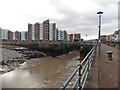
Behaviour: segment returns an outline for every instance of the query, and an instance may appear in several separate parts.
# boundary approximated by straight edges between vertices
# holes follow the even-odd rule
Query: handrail
[[[83,89],[87,78],[90,78],[90,74],[89,73],[91,67],[91,63],[92,64],[96,54],[97,42],[90,51],[82,61],[82,62],[78,64],[78,65],[71,75],[69,77],[64,83],[60,89],[63,90],[65,90],[71,81],[75,76],[77,72],[79,73],[78,78],[77,77],[76,81],[73,82],[75,82],[71,88],[73,89],[78,88],[80,90],[82,90]]]
[[[70,76],[62,86],[61,88],[66,88],[67,86],[71,80],[75,75],[79,69],[80,68],[81,68],[80,64],[79,64],[72,74]]]

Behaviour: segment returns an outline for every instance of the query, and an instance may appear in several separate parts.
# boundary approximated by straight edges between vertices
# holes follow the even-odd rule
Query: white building
[[[52,41],[53,41],[53,23],[50,23],[49,26],[49,40]]]
[[[26,39],[26,31],[22,31],[21,34],[21,40],[25,41]]]
[[[67,40],[69,43],[70,39],[70,34],[67,34]]]
[[[60,31],[61,37],[62,42],[65,38],[64,36],[65,36],[64,30],[63,32],[62,30]]]
[[[39,31],[40,29],[39,34],[39,39],[42,40],[43,40],[43,24],[41,22],[40,24]]]
[[[2,40],[8,40],[8,30],[6,29],[2,29]]]
[[[13,40],[16,40],[15,36],[15,32],[13,32]]]

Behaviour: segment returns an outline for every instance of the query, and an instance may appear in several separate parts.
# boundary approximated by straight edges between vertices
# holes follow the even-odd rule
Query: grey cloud
[[[96,35],[97,37],[98,29],[98,18],[97,11],[92,11],[88,13],[83,13],[74,11],[71,7],[68,7],[62,4],[56,0],[55,1],[53,0],[51,3],[54,8],[58,13],[63,15],[64,17],[64,18],[57,20],[53,18],[51,19],[54,21],[61,27],[69,30],[66,31],[71,32],[75,33],[74,32],[78,33],[80,32],[84,34],[84,35],[87,34],[90,36],[94,36]],[[101,28],[105,30],[102,31],[103,34],[113,33],[117,28],[117,24],[118,23],[114,23],[115,20],[117,22],[117,14],[118,16],[117,12],[117,10],[118,12],[117,7],[115,8],[113,8],[109,5],[111,4],[115,7],[116,5],[116,2],[109,1],[103,2],[105,1],[98,2],[98,0],[93,0],[96,1],[100,8],[98,8],[104,11],[104,14],[102,16],[102,26],[105,26]]]

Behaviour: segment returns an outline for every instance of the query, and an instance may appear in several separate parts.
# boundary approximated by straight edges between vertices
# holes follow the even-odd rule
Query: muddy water
[[[74,59],[78,58],[78,54],[77,52],[73,52],[69,54],[56,57],[48,57],[35,59],[28,61],[20,68],[15,70],[8,73],[6,73],[2,75],[0,75],[0,78],[2,78],[2,87],[5,88],[44,88],[59,88],[61,85],[68,77],[74,69],[78,63],[78,61]]]

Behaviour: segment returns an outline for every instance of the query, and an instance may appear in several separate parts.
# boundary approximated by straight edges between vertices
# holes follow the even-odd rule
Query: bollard
[[[112,56],[113,52],[111,51],[107,51],[107,59],[108,61],[112,61]]]

